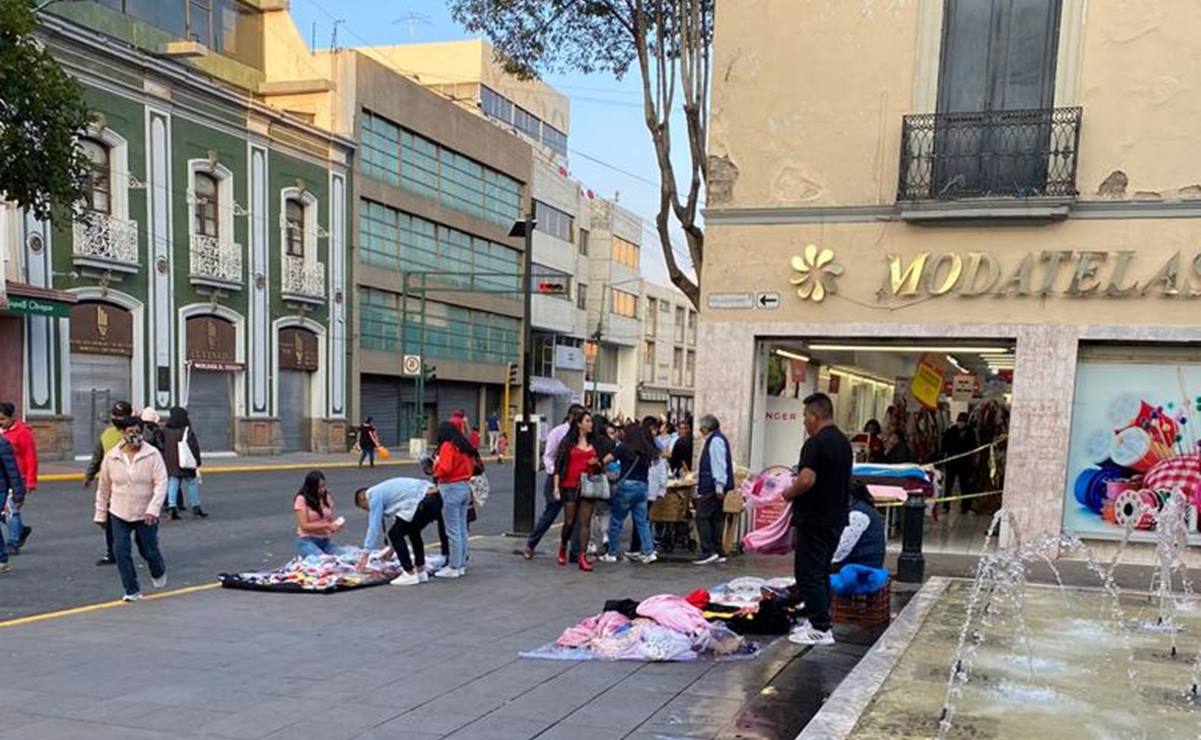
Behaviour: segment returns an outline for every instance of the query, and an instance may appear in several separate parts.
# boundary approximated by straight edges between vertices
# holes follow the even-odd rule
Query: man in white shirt
[[[534,557],[536,547],[557,518],[563,507],[562,501],[554,496],[554,467],[559,445],[569,430],[571,419],[587,411],[581,404],[571,404],[563,422],[552,429],[547,435],[542,458],[546,476],[544,491],[545,507],[522,552],[524,558],[528,560]]]

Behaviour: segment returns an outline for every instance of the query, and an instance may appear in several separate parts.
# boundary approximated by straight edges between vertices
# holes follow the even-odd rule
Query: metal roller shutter
[[[402,438],[401,420],[403,415],[401,400],[401,381],[393,378],[374,376],[363,376],[360,389],[361,401],[360,419],[355,420],[357,424],[361,424],[363,419],[369,416],[373,417],[379,439],[386,447],[396,447],[401,440],[407,442],[407,436]]]
[[[311,374],[305,371],[281,370],[279,374],[278,408],[284,452],[301,451],[308,451],[311,445],[310,392],[310,384]]]
[[[76,455],[91,455],[101,432],[109,423],[112,404],[119,400],[130,400],[131,374],[130,362],[128,357],[71,353],[71,374],[74,450]]]
[[[438,422],[448,420],[455,411],[461,409],[466,411],[469,422],[473,426],[479,426],[481,421],[478,417],[479,393],[479,385],[472,384],[439,381],[436,387],[437,407],[437,419],[430,425],[436,428]]]
[[[232,437],[233,373],[194,370],[190,372],[188,410],[193,430],[203,451],[222,452],[232,451],[234,447]]]

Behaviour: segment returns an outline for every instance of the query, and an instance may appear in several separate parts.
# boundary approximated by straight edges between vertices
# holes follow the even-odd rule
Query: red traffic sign
[[[422,359],[420,355],[404,355],[402,362],[402,372],[404,375],[415,376],[420,375],[422,370]]]

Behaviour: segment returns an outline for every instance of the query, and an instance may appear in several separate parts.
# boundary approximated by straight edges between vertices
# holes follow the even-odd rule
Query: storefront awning
[[[574,392],[559,379],[536,376],[532,376],[530,380],[531,388],[531,392],[538,395],[561,396],[572,396]]]

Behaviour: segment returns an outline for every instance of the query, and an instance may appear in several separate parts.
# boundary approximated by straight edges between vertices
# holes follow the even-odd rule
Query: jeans
[[[700,542],[701,556],[706,557],[713,554],[723,555],[721,543],[723,518],[722,505],[722,500],[713,495],[708,495],[700,498],[696,503],[695,524]]]
[[[112,517],[109,516],[105,526],[106,554],[106,558],[111,561],[115,561],[114,543],[114,539],[112,523]]]
[[[306,558],[311,556],[330,555],[339,555],[344,549],[340,546],[333,544],[329,537],[320,537],[298,536],[296,540],[296,544],[298,556],[302,558]]]
[[[466,562],[468,551],[468,537],[467,514],[470,503],[470,487],[466,481],[440,484],[439,488],[443,501],[443,515],[450,547],[449,568],[462,569]]]
[[[9,512],[8,516],[9,526],[9,541],[19,544],[23,528],[23,524],[21,510],[16,507],[10,495],[8,502],[9,504]],[[0,549],[4,548],[3,543],[0,543]]]
[[[534,529],[527,540],[527,547],[531,550],[535,549],[542,538],[553,524],[561,512],[563,507],[562,501],[554,497],[553,475],[547,474],[544,488],[545,508]]]
[[[608,552],[612,555],[618,555],[620,534],[627,515],[632,514],[634,531],[641,553],[648,556],[653,550],[653,542],[648,515],[647,495],[648,491],[647,483],[642,481],[624,480],[617,488],[610,499],[611,519],[608,532]]]
[[[411,572],[414,567],[423,568],[425,564],[424,544],[421,533],[425,526],[440,519],[442,508],[442,501],[440,495],[436,493],[426,496],[418,506],[411,521],[406,521],[398,516],[389,530],[388,540],[405,572]],[[410,557],[409,544],[413,545]],[[405,542],[406,537],[409,542]]]
[[[0,563],[8,563],[8,558],[3,533],[3,527],[0,527]]]
[[[794,570],[798,596],[805,603],[801,615],[808,618],[815,629],[824,631],[832,628],[830,613],[830,580],[829,576],[832,558],[841,537],[843,527],[812,524],[796,528],[796,537],[794,557]]]
[[[375,467],[375,460],[376,448],[372,447],[370,448],[362,448],[358,465],[361,467],[364,461],[370,459],[370,467]]]
[[[200,507],[199,482],[196,477],[188,478],[176,477],[172,476],[168,478],[167,504],[169,508],[180,508],[182,503],[180,499],[180,491],[181,487],[186,489],[187,505],[192,508]]]
[[[131,535],[136,542],[139,553],[147,563],[152,577],[159,578],[166,574],[165,563],[158,546],[158,524],[147,524],[143,521],[128,522],[110,514],[108,518],[109,526],[112,530],[116,563],[125,594],[129,595],[141,592],[132,555],[131,542]]]

